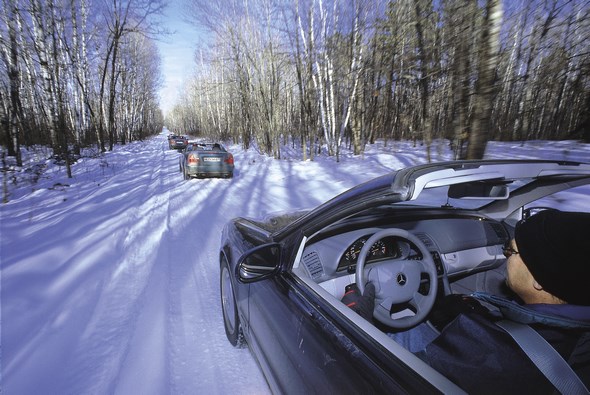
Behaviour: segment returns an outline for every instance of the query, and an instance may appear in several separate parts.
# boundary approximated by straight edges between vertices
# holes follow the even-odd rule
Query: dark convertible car
[[[176,135],[169,135],[168,138],[169,148],[171,149],[182,150],[186,147],[188,143],[188,139],[186,136]]]
[[[460,161],[421,165],[400,170],[355,187],[313,210],[272,216],[261,220],[236,218],[224,227],[220,251],[220,284],[223,315],[227,337],[236,346],[247,343],[274,393],[464,393],[463,389],[393,340],[389,333],[403,331],[431,318],[438,300],[450,294],[464,294],[476,291],[505,295],[503,249],[511,238],[517,221],[557,202],[567,201],[570,192],[590,202],[590,165],[570,162],[493,160],[489,161]],[[346,286],[356,282],[362,289],[369,279],[378,284],[372,319],[366,320],[341,302]]]

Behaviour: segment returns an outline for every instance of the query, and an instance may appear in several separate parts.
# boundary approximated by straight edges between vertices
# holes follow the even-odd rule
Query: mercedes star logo
[[[407,283],[407,278],[405,274],[403,273],[398,273],[396,277],[396,282],[397,280],[398,285],[403,286]]]

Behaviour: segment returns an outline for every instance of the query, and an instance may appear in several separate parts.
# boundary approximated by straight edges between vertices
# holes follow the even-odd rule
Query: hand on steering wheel
[[[438,283],[436,267],[433,258],[422,241],[412,234],[402,229],[393,228],[383,230],[376,233],[367,240],[360,252],[356,267],[355,280],[360,292],[364,294],[365,286],[370,281],[375,285],[375,305],[373,313],[373,317],[382,323],[394,328],[403,329],[413,327],[424,320],[432,308],[436,299]],[[406,240],[415,245],[422,255],[422,260],[393,260],[372,264],[369,268],[365,269],[366,258],[373,244],[387,236],[395,236]],[[394,305],[406,305],[412,308],[414,315],[394,319],[391,315],[391,310]],[[427,276],[429,283],[428,293],[424,295],[418,291],[422,280],[422,273]]]

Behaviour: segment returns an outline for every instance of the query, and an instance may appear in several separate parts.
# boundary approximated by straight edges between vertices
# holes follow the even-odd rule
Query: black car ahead
[[[174,140],[176,137],[176,135],[172,134],[168,134],[167,138],[169,149],[173,149]]]
[[[392,339],[388,333],[407,329],[430,318],[436,301],[451,293],[465,293],[482,288],[501,295],[504,291],[502,271],[506,261],[502,249],[510,239],[516,222],[543,204],[539,199],[574,187],[590,195],[590,164],[561,163],[546,161],[459,161],[412,167],[386,175],[352,189],[311,211],[279,215],[260,220],[237,218],[228,223],[223,230],[220,253],[220,284],[223,319],[228,340],[235,346],[247,343],[274,393],[464,393],[462,389]],[[350,283],[364,284],[370,278],[378,287],[372,319],[366,320],[340,301]]]
[[[185,149],[188,144],[188,137],[180,135],[172,135],[168,137],[169,144],[169,148],[172,149],[181,150]]]

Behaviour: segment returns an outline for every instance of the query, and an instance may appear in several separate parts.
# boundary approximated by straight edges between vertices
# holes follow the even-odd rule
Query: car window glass
[[[526,205],[525,208],[538,207],[544,207],[558,209],[564,211],[573,211],[590,212],[590,185],[584,185],[550,195]]]

